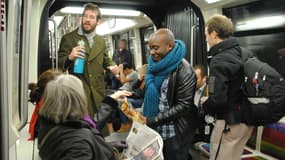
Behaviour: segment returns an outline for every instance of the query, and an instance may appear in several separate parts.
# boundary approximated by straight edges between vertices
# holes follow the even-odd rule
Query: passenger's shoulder
[[[78,35],[77,31],[79,30],[77,29],[76,29],[72,31],[68,33],[67,33],[64,35],[62,36],[66,38],[69,37],[76,35]]]
[[[178,67],[179,74],[183,74],[181,75],[186,74],[192,74],[193,73],[193,69],[189,62],[185,59],[183,59],[181,63]]]
[[[101,41],[104,41],[105,43],[105,40],[103,36],[96,34],[95,38]]]

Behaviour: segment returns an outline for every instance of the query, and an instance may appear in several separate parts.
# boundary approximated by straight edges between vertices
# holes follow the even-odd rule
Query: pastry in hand
[[[128,102],[123,102],[121,106],[121,110],[123,111],[126,116],[134,121],[142,122],[141,121],[140,113],[136,111],[136,110],[131,107],[129,107]]]

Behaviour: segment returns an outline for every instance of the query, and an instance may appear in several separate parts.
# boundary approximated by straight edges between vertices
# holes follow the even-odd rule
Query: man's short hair
[[[206,76],[207,76],[206,69],[204,65],[198,64],[194,66],[194,70],[195,70],[199,69],[201,72],[201,76],[202,78]]]
[[[127,44],[127,40],[125,39],[121,39],[118,41],[123,42],[126,44]]]
[[[88,3],[84,5],[84,10],[82,14],[84,14],[81,16],[84,16],[85,11],[88,10],[96,11],[97,15],[96,19],[97,17],[97,20],[102,18],[102,16],[100,10],[98,6],[92,3]]]
[[[226,16],[220,15],[216,15],[212,17],[206,22],[207,31],[209,34],[213,32],[214,30],[217,33],[219,38],[224,39],[228,38],[233,35],[234,31],[234,27],[232,22],[231,19],[227,18]]]
[[[123,70],[128,69],[132,69],[132,67],[127,63],[123,63]]]

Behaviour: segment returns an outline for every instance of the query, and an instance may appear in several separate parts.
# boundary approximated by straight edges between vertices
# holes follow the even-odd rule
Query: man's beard
[[[83,32],[87,34],[94,32],[96,28],[96,24],[95,26],[91,26],[91,29],[90,30],[86,30],[84,27],[84,23],[82,26],[82,28]],[[89,25],[90,25],[90,24],[89,23]]]

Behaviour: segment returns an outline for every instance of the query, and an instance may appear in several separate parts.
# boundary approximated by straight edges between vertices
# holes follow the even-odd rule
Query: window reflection
[[[240,44],[244,47],[245,47],[253,51],[259,59],[267,63],[273,67],[284,77],[285,77],[285,32],[281,32],[283,33],[276,33],[272,34],[260,35],[249,36],[239,37]]]

